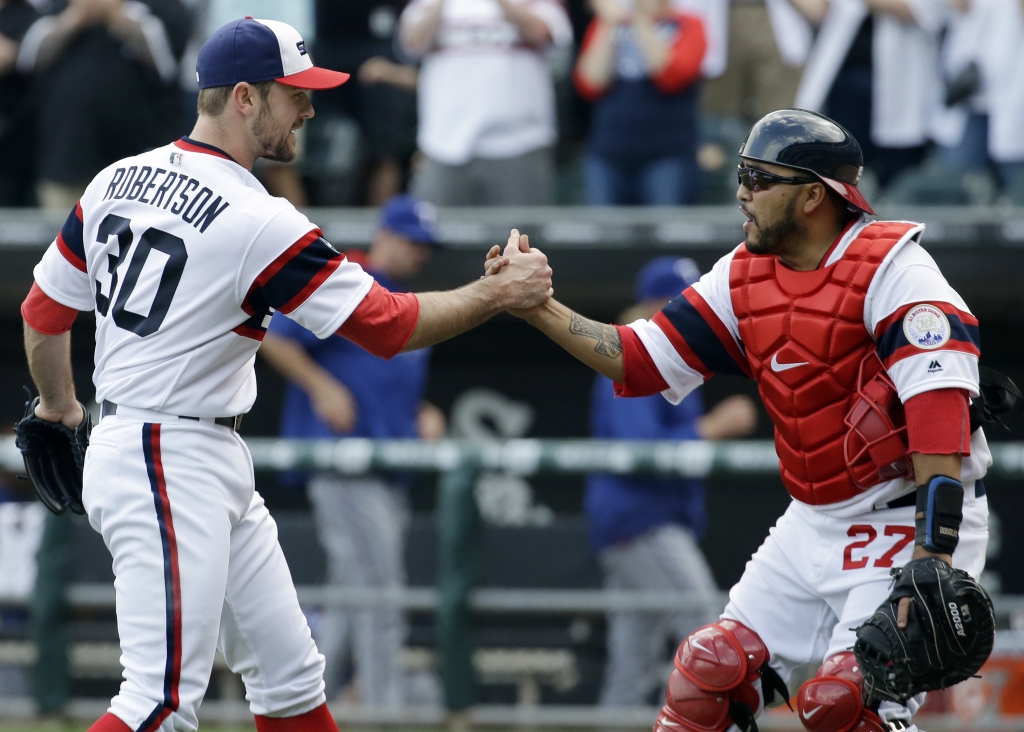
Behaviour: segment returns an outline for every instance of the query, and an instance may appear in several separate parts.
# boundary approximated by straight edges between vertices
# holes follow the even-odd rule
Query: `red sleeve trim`
[[[909,452],[913,453],[943,455],[956,454],[970,456],[970,428],[968,395],[964,389],[938,389],[924,392],[909,399],[904,405],[908,434]]]
[[[84,272],[88,271],[86,263],[71,250],[65,242],[62,233],[58,233],[56,240],[57,248],[67,261],[78,270]]]
[[[28,295],[21,305],[21,314],[25,322],[34,330],[45,335],[59,335],[70,330],[78,313],[76,309],[66,306],[52,299],[34,282]]]
[[[701,374],[706,382],[714,374],[696,354],[675,327],[662,312],[658,312],[651,319],[664,333],[685,363],[691,368]]]
[[[622,383],[614,383],[615,395],[619,397],[640,397],[660,393],[669,388],[643,343],[633,329],[627,326],[616,326],[620,336],[622,344],[624,375]]]
[[[607,91],[607,85],[603,87],[598,86],[585,79],[579,72],[579,60],[572,72],[572,79],[577,92],[585,101],[592,102],[603,96]],[[599,19],[594,18],[588,26],[580,47],[579,58],[581,58],[593,41],[601,26]]]
[[[707,48],[707,41],[703,23],[698,17],[677,13],[675,17],[677,24],[677,31],[668,62],[662,70],[652,78],[652,82],[657,89],[664,94],[675,94],[692,85],[701,75],[701,67]]]
[[[401,352],[414,331],[419,317],[419,302],[417,297],[410,293],[392,293],[374,281],[370,290],[355,310],[336,333],[351,341],[370,353],[381,358],[389,359]]]

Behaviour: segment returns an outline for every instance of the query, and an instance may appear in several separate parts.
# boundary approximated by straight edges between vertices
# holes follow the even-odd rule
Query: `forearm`
[[[551,299],[542,305],[528,318],[529,322],[583,363],[616,382],[622,382],[624,375],[624,364],[621,339],[618,331],[614,326],[600,323],[584,318],[555,300]]]
[[[35,330],[26,323],[24,327],[24,340],[26,355],[31,376],[40,396],[40,401],[46,411],[61,414],[75,411],[78,403],[74,384],[71,360],[70,331],[57,335],[46,335]]]
[[[413,332],[403,348],[403,352],[429,347],[467,331],[481,324],[508,307],[500,286],[489,278],[476,281],[455,290],[444,292],[416,293],[419,304],[419,315]]]
[[[335,381],[333,377],[310,357],[304,348],[292,339],[267,333],[259,350],[259,355],[279,373],[309,394],[313,393],[320,384],[327,380]]]
[[[522,39],[526,44],[536,47],[547,45],[552,41],[551,33],[546,23],[522,4],[514,4],[508,0],[498,0],[506,17],[517,29]]]
[[[577,62],[576,70],[579,77],[588,85],[597,89],[604,89],[610,83],[613,69],[615,51],[614,28],[602,21],[595,29],[592,36]]]
[[[915,472],[915,478],[918,485],[926,483],[935,475],[944,475],[960,481],[961,475],[962,458],[960,454],[939,455],[912,453],[911,456]]]
[[[668,64],[671,47],[670,43],[660,37],[656,24],[652,18],[637,18],[634,22],[633,26],[640,50],[643,57],[648,74],[656,77]]]
[[[909,6],[905,0],[866,0],[866,3],[871,11],[877,13],[881,13],[890,15],[905,23],[909,23],[916,24],[916,20]]]
[[[828,0],[789,0],[790,5],[810,23],[815,26],[820,26],[826,16],[828,9]]]
[[[409,51],[417,55],[422,55],[427,53],[435,43],[437,34],[441,24],[443,8],[443,0],[441,0],[430,8],[420,20],[414,23],[404,24],[400,32],[402,42]]]

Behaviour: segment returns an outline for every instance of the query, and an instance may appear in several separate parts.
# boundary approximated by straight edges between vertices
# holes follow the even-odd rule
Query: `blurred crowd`
[[[354,74],[349,85],[315,95],[316,116],[304,131],[304,155],[295,165],[264,164],[256,172],[271,192],[303,205],[375,205],[406,190],[438,205],[631,204],[663,205],[728,202],[735,188],[731,162],[752,121],[772,109],[793,106],[825,112],[851,130],[865,149],[868,197],[902,203],[954,204],[1024,202],[1024,139],[1013,123],[1024,115],[1024,8],[1019,0],[401,0],[0,0],[0,205],[67,209],[95,173],[121,157],[164,143],[187,131],[195,117],[195,56],[202,41],[225,22],[244,15],[282,20],[300,29],[318,64]]]

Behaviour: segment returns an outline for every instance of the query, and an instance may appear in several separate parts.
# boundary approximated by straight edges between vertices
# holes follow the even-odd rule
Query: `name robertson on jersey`
[[[204,233],[209,226],[230,204],[212,191],[196,179],[182,173],[148,166],[133,166],[126,168],[116,168],[103,199],[125,200],[136,201],[170,211]]]

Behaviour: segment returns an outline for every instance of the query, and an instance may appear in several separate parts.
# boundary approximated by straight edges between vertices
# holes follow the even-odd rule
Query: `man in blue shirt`
[[[390,360],[382,360],[337,335],[321,340],[288,318],[274,316],[259,353],[289,381],[282,411],[281,436],[293,438],[358,437],[439,439],[445,432],[445,417],[438,408],[422,400],[430,357],[430,349],[401,353]],[[306,487],[328,564],[328,582],[335,586],[397,588],[405,586],[404,535],[409,522],[404,479],[396,476],[347,476],[316,473]],[[405,620],[399,610],[378,609],[358,612],[327,611],[317,634],[317,646],[326,658],[325,683],[329,699],[340,690],[345,660],[351,650],[359,699],[368,706],[397,708],[404,703],[404,675],[401,654],[406,634]],[[435,230],[436,212],[432,205],[409,196],[397,196],[383,206],[379,226],[368,252],[346,252],[389,291],[405,291],[399,283],[415,276],[438,245]]]
[[[674,614],[617,612],[608,614],[607,662],[601,704],[634,706],[648,703],[649,693],[664,686],[663,655],[669,635],[678,640],[717,616],[715,580],[697,543],[705,531],[704,485],[700,480],[595,474],[588,476],[584,504],[589,523],[592,547],[599,557],[606,588],[620,590],[677,590],[709,605],[707,610]],[[592,393],[591,427],[594,438],[651,440],[726,439],[748,435],[756,425],[756,409],[750,397],[738,395],[727,398],[705,415],[700,391],[693,392],[675,407],[659,395],[627,399],[615,399],[612,381],[598,375]],[[650,317],[701,276],[692,259],[667,256],[654,259],[639,272],[636,284],[637,304],[620,317],[622,323]]]

